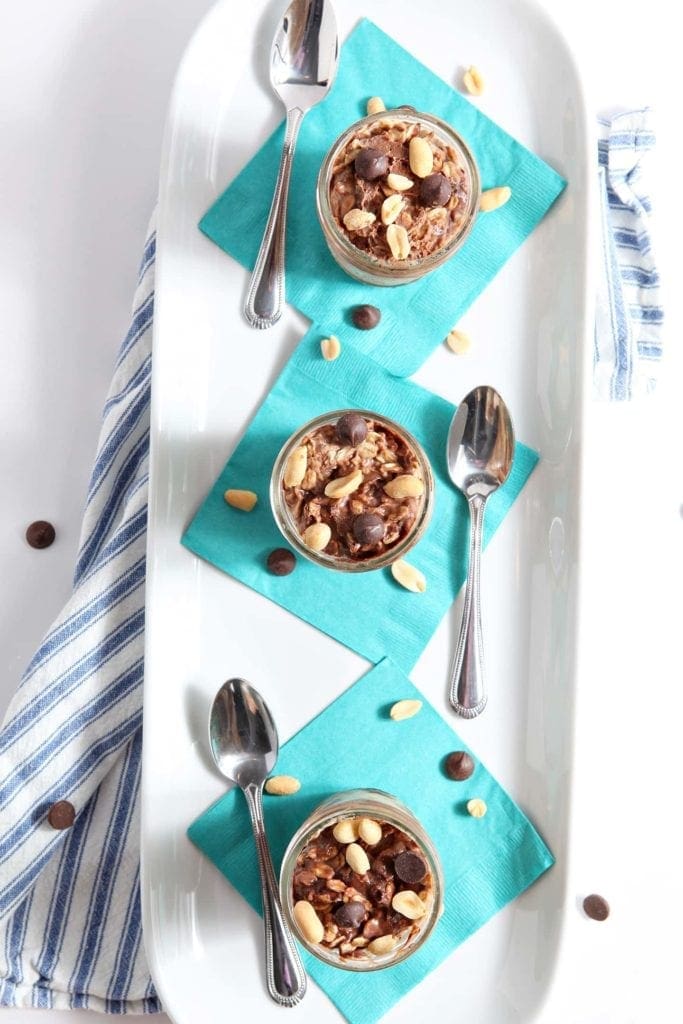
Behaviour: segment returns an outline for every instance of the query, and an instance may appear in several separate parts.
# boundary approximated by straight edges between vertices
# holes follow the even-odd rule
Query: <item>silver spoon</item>
[[[292,0],[283,17],[272,44],[270,75],[271,86],[287,110],[285,140],[272,203],[263,237],[250,282],[244,309],[246,318],[251,325],[260,329],[268,328],[279,320],[284,303],[285,251],[286,218],[289,183],[297,136],[305,114],[326,96],[335,78],[338,60],[338,39],[335,15],[329,0]]]
[[[269,710],[259,693],[244,680],[235,678],[226,682],[217,693],[211,709],[209,727],[210,746],[214,760],[221,774],[241,788],[247,801],[255,839],[261,882],[265,937],[267,987],[273,1000],[284,1006],[295,1006],[303,997],[306,990],[306,975],[293,939],[284,919],[278,893],[278,888],[266,838],[262,806],[262,793],[265,780],[274,767],[278,753],[278,740],[276,728]]]
[[[483,669],[483,646],[480,604],[480,566],[485,506],[489,497],[508,477],[512,464],[514,452],[514,433],[509,413],[503,400],[496,390],[488,386],[479,386],[465,396],[458,407],[451,423],[448,436],[447,459],[450,478],[467,499],[470,512],[470,533],[469,562],[461,627],[455,654],[450,672],[450,702],[457,713],[466,718],[474,718],[484,709],[487,700]]]

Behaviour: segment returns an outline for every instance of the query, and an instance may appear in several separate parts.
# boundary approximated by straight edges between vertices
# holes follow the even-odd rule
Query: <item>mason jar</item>
[[[479,172],[471,150],[463,138],[447,123],[434,115],[420,112],[411,107],[399,107],[364,117],[347,128],[332,145],[322,164],[317,181],[316,197],[318,216],[327,245],[334,259],[345,272],[364,283],[383,286],[393,286],[413,282],[441,266],[460,249],[470,232],[478,211],[481,192]],[[381,258],[356,246],[338,224],[331,205],[331,184],[342,153],[355,136],[365,134],[368,139],[375,132],[392,126],[417,125],[427,128],[446,149],[451,151],[458,165],[463,169],[467,192],[466,201],[460,210],[462,217],[454,233],[442,246],[420,258],[407,259]]]
[[[444,881],[439,856],[430,838],[417,818],[398,798],[384,791],[369,788],[343,791],[328,798],[315,809],[296,831],[285,852],[280,873],[280,894],[283,911],[292,932],[308,951],[327,964],[346,970],[364,972],[387,968],[401,962],[411,955],[427,941],[443,910]],[[399,829],[416,847],[427,868],[428,873],[421,885],[426,886],[417,898],[423,902],[424,914],[417,920],[408,920],[392,949],[375,954],[365,947],[350,956],[343,956],[338,947],[329,948],[322,943],[309,941],[303,933],[294,912],[295,901],[293,887],[297,861],[303,849],[326,829],[348,819],[356,820],[366,818],[381,825]]]

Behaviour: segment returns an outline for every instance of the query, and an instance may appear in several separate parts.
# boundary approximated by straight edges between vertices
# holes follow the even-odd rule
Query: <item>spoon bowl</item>
[[[447,462],[451,480],[467,499],[470,512],[470,535],[469,562],[462,620],[458,642],[450,672],[449,699],[456,712],[464,718],[474,718],[486,707],[487,697],[484,682],[480,597],[480,566],[485,506],[488,499],[508,478],[514,457],[514,432],[509,412],[501,396],[491,386],[481,386],[468,393],[458,407],[451,423],[447,445]]]

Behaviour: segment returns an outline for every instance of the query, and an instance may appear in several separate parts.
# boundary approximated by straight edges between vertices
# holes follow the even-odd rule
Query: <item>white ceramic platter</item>
[[[281,1020],[282,1012],[268,1001],[263,986],[261,921],[185,837],[186,826],[225,788],[207,760],[206,723],[211,697],[224,678],[244,675],[266,696],[285,740],[364,672],[367,663],[322,634],[198,559],[180,546],[179,538],[307,324],[290,309],[273,331],[253,332],[239,315],[248,274],[197,231],[198,219],[282,117],[266,83],[267,54],[282,2],[238,4],[222,0],[200,25],[180,66],[171,102],[161,171],[153,379],[152,458],[148,557],[142,844],[145,937],[152,971],[166,1009],[177,1024],[224,1024],[226,1019]],[[436,1019],[498,1024],[544,1019],[568,906],[565,890],[570,846],[569,805],[573,751],[582,407],[589,356],[587,305],[590,187],[589,132],[583,87],[569,47],[541,10],[521,0],[421,0],[420,5],[376,0],[336,0],[342,39],[361,16],[369,16],[445,80],[458,83],[464,65],[477,64],[488,80],[481,108],[565,175],[570,184],[560,202],[484,293],[462,322],[475,341],[469,355],[457,358],[442,347],[431,356],[416,379],[456,403],[470,388],[485,381],[499,388],[511,408],[518,437],[541,451],[541,464],[490,545],[483,562],[484,620],[490,701],[484,716],[472,722],[456,721],[446,706],[446,675],[460,615],[459,602],[444,621],[413,672],[413,679],[533,818],[558,858],[553,870],[465,944],[388,1015],[390,1022],[421,1020],[427,1006]],[[316,1022],[341,1019],[322,992],[312,984],[297,1019]]]

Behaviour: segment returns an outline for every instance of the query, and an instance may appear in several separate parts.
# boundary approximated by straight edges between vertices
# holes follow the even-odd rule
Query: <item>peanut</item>
[[[414,185],[413,181],[405,176],[393,172],[388,174],[387,179],[387,184],[390,188],[400,192],[401,191],[406,191]]]
[[[392,900],[392,908],[405,917],[411,920],[416,920],[422,917],[426,912],[426,907],[415,892],[411,890],[402,890],[395,894]]]
[[[381,209],[381,219],[383,224],[388,225],[393,224],[400,214],[404,206],[404,201],[400,195],[394,193],[389,196],[383,201]]]
[[[366,874],[370,869],[370,865],[368,857],[365,851],[361,846],[354,842],[350,844],[346,847],[345,856],[347,863],[355,873],[362,875]]]
[[[333,835],[336,841],[342,844],[350,844],[354,842],[358,835],[358,819],[352,818],[343,819],[336,824],[333,829]]]
[[[354,207],[346,213],[343,219],[344,226],[351,232],[358,232],[370,226],[376,219],[376,215],[368,211],[364,211]]]
[[[364,818],[359,821],[358,830],[359,837],[365,841],[370,846],[376,845],[382,838],[382,829],[379,823],[372,819]]]
[[[386,110],[386,107],[383,100],[379,96],[374,96],[367,100],[367,114],[370,115]]]
[[[407,258],[410,252],[410,242],[408,234],[405,228],[401,225],[393,223],[387,227],[386,238],[393,257],[398,260],[402,260]]]
[[[355,470],[347,475],[330,480],[326,485],[324,491],[325,496],[336,499],[348,496],[356,490],[362,483],[364,478],[362,470]]]
[[[272,795],[289,795],[298,791],[301,787],[301,783],[297,778],[288,775],[272,776],[266,781],[265,786],[266,792]]]
[[[321,339],[320,346],[322,355],[325,360],[332,361],[339,357],[341,353],[341,345],[339,339],[334,335]]]
[[[410,140],[409,147],[409,164],[411,169],[416,176],[420,178],[425,178],[432,172],[433,166],[433,153],[431,147],[426,139],[420,136],[415,136]]]
[[[402,474],[395,477],[384,485],[383,489],[388,496],[398,500],[408,497],[420,497],[424,492],[424,484],[422,480],[410,474]]]
[[[423,573],[415,567],[408,563],[403,559],[399,559],[391,565],[391,571],[394,578],[399,584],[410,591],[422,593],[426,591],[427,585],[426,580]]]
[[[404,720],[413,717],[421,710],[422,704],[421,700],[411,699],[402,699],[395,703],[390,710],[390,716],[392,720],[397,721]]]
[[[370,942],[367,947],[368,951],[376,955],[381,955],[390,952],[395,946],[398,940],[394,935],[388,934],[377,937]]]
[[[483,93],[485,85],[483,77],[478,69],[474,66],[470,66],[465,72],[463,76],[463,85],[469,94],[478,96]]]
[[[484,800],[480,798],[471,798],[467,804],[467,810],[470,815],[476,818],[482,818],[487,812],[487,806]]]
[[[258,500],[257,496],[254,492],[247,490],[229,489],[224,492],[224,499],[229,506],[247,512],[251,511],[256,505]]]
[[[480,198],[480,210],[483,212],[491,212],[506,204],[510,198],[512,193],[510,186],[500,186],[483,191]]]
[[[466,332],[454,328],[449,333],[446,339],[446,344],[451,351],[458,355],[465,354],[471,348],[471,340],[469,336]]]
[[[324,936],[324,927],[315,910],[311,904],[306,900],[300,900],[295,903],[293,910],[293,915],[296,922],[305,939],[310,943],[317,944],[321,942]]]
[[[284,484],[288,487],[296,487],[301,484],[306,474],[308,454],[306,446],[300,446],[292,451],[287,460],[284,473]]]
[[[315,551],[322,551],[329,544],[331,537],[331,530],[328,524],[321,522],[317,522],[308,526],[304,531],[302,536],[305,545]]]

